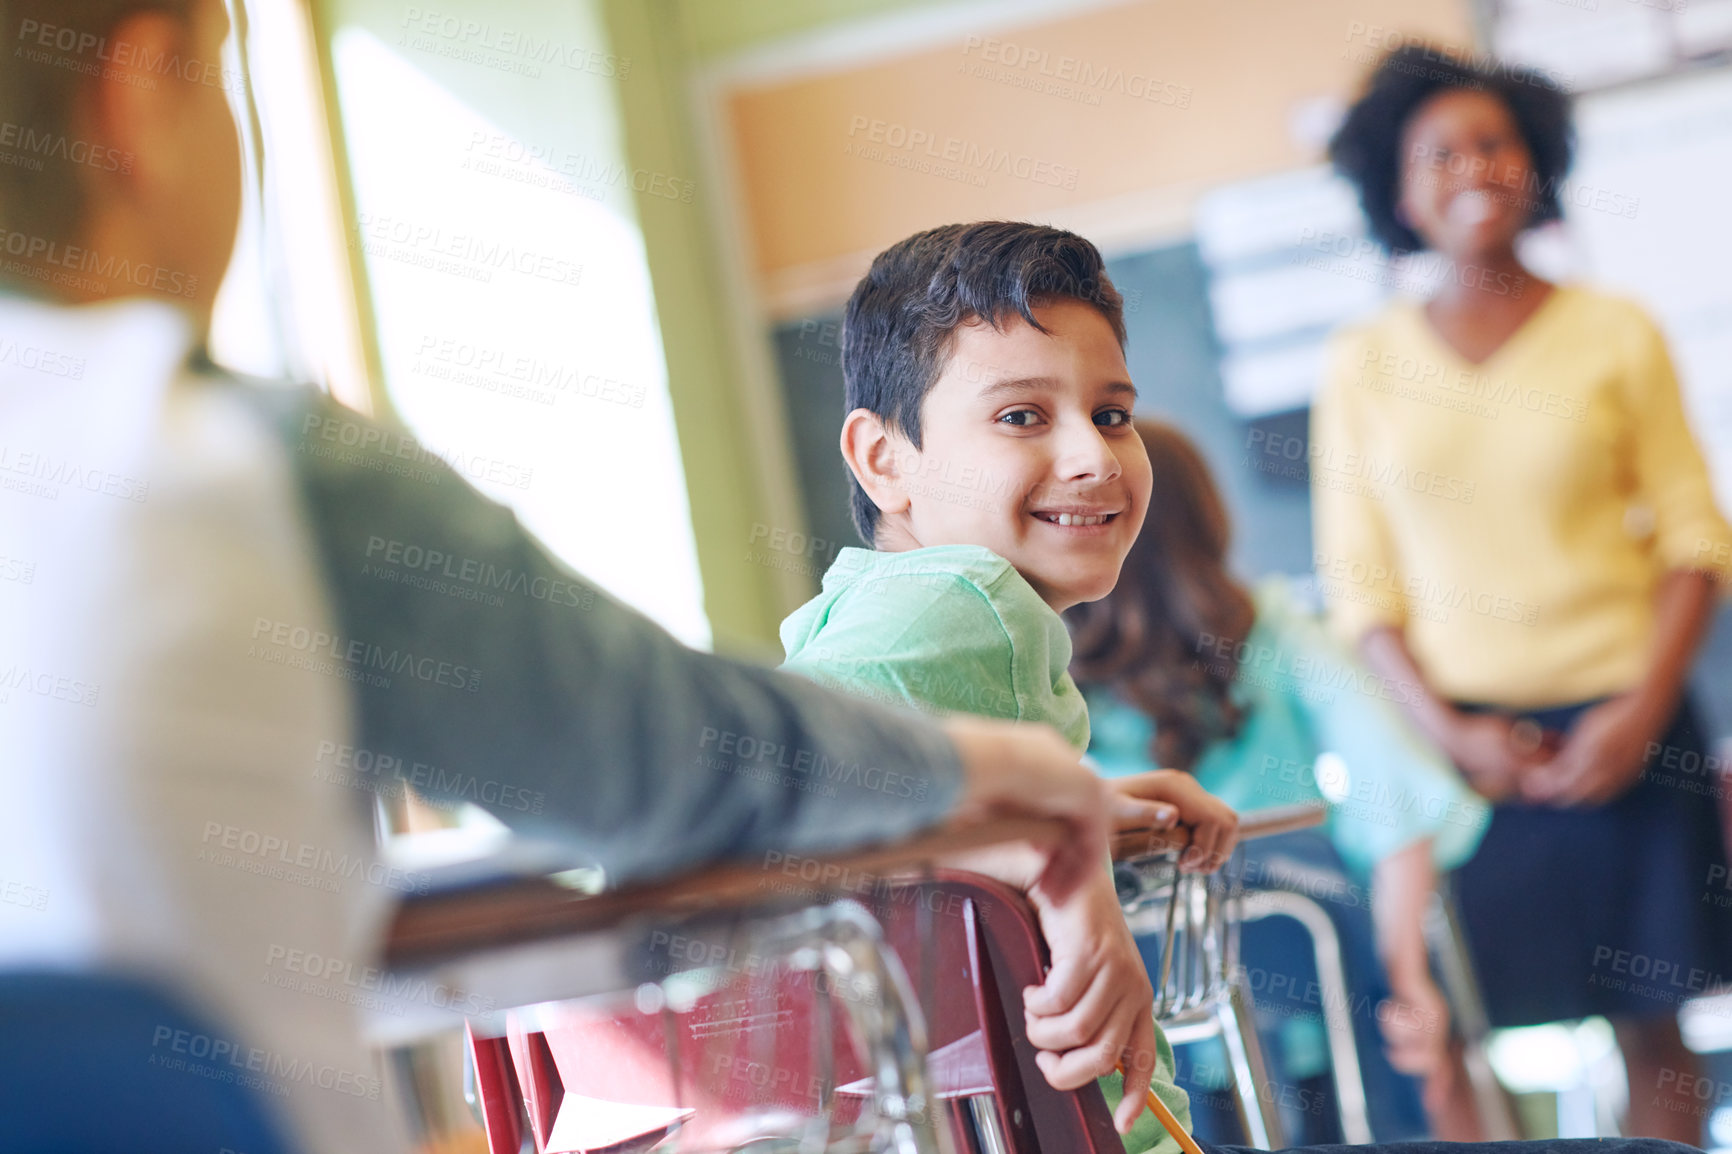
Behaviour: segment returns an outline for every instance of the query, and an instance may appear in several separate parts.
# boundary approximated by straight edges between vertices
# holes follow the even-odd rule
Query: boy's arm
[[[1101,845],[1085,884],[1069,895],[1058,896],[1039,878],[1038,862],[1025,847],[1001,846],[946,857],[943,866],[984,874],[1024,892],[1032,906],[1049,949],[1050,967],[1042,985],[1023,989],[1028,1038],[1040,1051],[1035,1060],[1056,1089],[1073,1090],[1112,1073],[1121,1061],[1126,1072],[1124,1092],[1114,1111],[1117,1128],[1127,1135],[1143,1113],[1146,1093],[1164,1057],[1167,1064],[1167,1084],[1160,1088],[1164,1099],[1178,1111],[1186,1108],[1183,1093],[1170,1085],[1170,1051],[1154,1026],[1152,984],[1118,901],[1112,877],[1104,868],[1105,845]]]
[[[1144,1111],[1145,1096],[1163,1052],[1154,1024],[1152,987],[1105,867],[1107,845],[1095,842],[1086,882],[1073,893],[1058,894],[1039,877],[1038,863],[1025,847],[998,847],[947,857],[944,865],[985,874],[1025,892],[1035,911],[1052,960],[1043,984],[1023,991],[1029,1038],[1041,1051],[1036,1059],[1052,1086],[1073,1090],[1111,1073],[1122,1060],[1128,1073],[1114,1119],[1121,1133],[1128,1133]],[[917,582],[886,581],[835,607],[816,637],[798,646],[785,668],[865,696],[921,709],[1017,716],[1011,639],[993,608],[966,581],[923,577]],[[1057,738],[1046,726],[1024,725],[1022,731]],[[1183,1095],[1169,1084],[1161,1091],[1169,1100]],[[1080,767],[1080,753],[1069,754]]]

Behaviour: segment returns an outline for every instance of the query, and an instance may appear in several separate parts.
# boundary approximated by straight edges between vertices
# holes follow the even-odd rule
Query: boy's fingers
[[[1024,1006],[1029,1013],[1042,1017],[1052,1017],[1068,1013],[1086,992],[1094,975],[1076,956],[1066,955],[1055,960],[1042,986],[1024,988]]]
[[[1430,1073],[1441,1059],[1446,1046],[1445,1035],[1436,1030],[1415,1026],[1405,1026],[1393,1021],[1381,1023],[1388,1057],[1392,1067],[1405,1074],[1422,1076]]]
[[[1170,829],[1178,820],[1178,809],[1169,803],[1150,801],[1114,791],[1111,796],[1111,815],[1118,829],[1152,828]]]
[[[1036,1061],[1052,1086],[1060,1091],[1075,1090],[1113,1070],[1125,1049],[1134,1024],[1126,1014],[1115,1013],[1100,1036],[1085,1045],[1061,1053],[1044,1049],[1036,1054]]]
[[[1183,866],[1189,872],[1206,872],[1209,864],[1213,859],[1215,832],[1211,827],[1201,826],[1193,831],[1192,842],[1183,860]]]
[[[1207,856],[1203,868],[1212,871],[1224,865],[1235,849],[1238,841],[1238,823],[1236,815],[1229,815],[1226,820],[1209,820],[1198,829],[1198,836]]]
[[[1188,872],[1209,872],[1219,863],[1216,855],[1219,839],[1219,830],[1213,826],[1203,825],[1193,830],[1191,844],[1181,858],[1181,868]]]
[[[1234,853],[1240,842],[1239,823],[1235,814],[1235,821],[1223,824],[1221,828],[1221,843],[1220,850],[1224,858]]]
[[[1139,1014],[1132,1030],[1124,1065],[1123,1097],[1115,1114],[1115,1126],[1121,1134],[1129,1133],[1146,1108],[1146,1098],[1156,1066],[1157,1056],[1157,1043],[1152,1017],[1146,1014]]]
[[[1070,1008],[1055,1014],[1025,1013],[1025,1026],[1029,1040],[1039,1049],[1053,1051],[1067,1051],[1087,1044],[1097,1037],[1125,994],[1103,968]]]

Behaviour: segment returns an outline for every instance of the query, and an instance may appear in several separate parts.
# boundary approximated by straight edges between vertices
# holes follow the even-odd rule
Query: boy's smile
[[[955,330],[948,361],[921,405],[921,449],[862,409],[850,415],[843,434],[843,453],[881,511],[876,546],[889,552],[956,543],[985,546],[1007,559],[1056,611],[1109,593],[1146,513],[1151,487],[1150,464],[1130,420],[1136,394],[1112,325],[1093,305],[1066,298],[1033,309],[1045,334],[1012,313],[1000,330],[977,320]]]

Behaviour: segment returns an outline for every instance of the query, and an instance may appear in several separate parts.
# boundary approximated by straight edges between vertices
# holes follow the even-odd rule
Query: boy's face
[[[1059,611],[1110,593],[1144,519],[1151,491],[1151,466],[1131,422],[1135,393],[1119,343],[1107,318],[1087,303],[1063,298],[1033,310],[1046,334],[1013,316],[1001,331],[978,321],[957,330],[946,366],[922,403],[922,449],[897,436],[894,452],[905,507],[884,512],[878,535],[880,547],[895,551],[946,544],[983,545],[1009,560],[1050,606]]]

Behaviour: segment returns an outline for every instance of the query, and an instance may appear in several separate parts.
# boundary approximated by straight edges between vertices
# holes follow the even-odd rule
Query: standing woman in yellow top
[[[1685,680],[1732,553],[1732,533],[1714,503],[1702,454],[1689,432],[1666,344],[1651,318],[1629,301],[1536,277],[1517,257],[1516,240],[1528,226],[1555,218],[1573,146],[1567,97],[1548,81],[1517,69],[1473,66],[1426,48],[1408,48],[1386,57],[1330,146],[1336,168],[1357,185],[1374,236],[1394,255],[1431,249],[1446,271],[1429,301],[1406,301],[1335,339],[1328,379],[1313,411],[1312,465],[1318,573],[1334,619],[1476,789],[1497,805],[1478,855],[1455,874],[1455,887],[1494,1025],[1512,1026],[1604,1014],[1614,1023],[1630,1079],[1628,1133],[1700,1142],[1695,1103],[1667,1109],[1694,1060],[1678,1036],[1678,1003],[1732,974],[1732,905],[1702,733],[1685,696]]]

